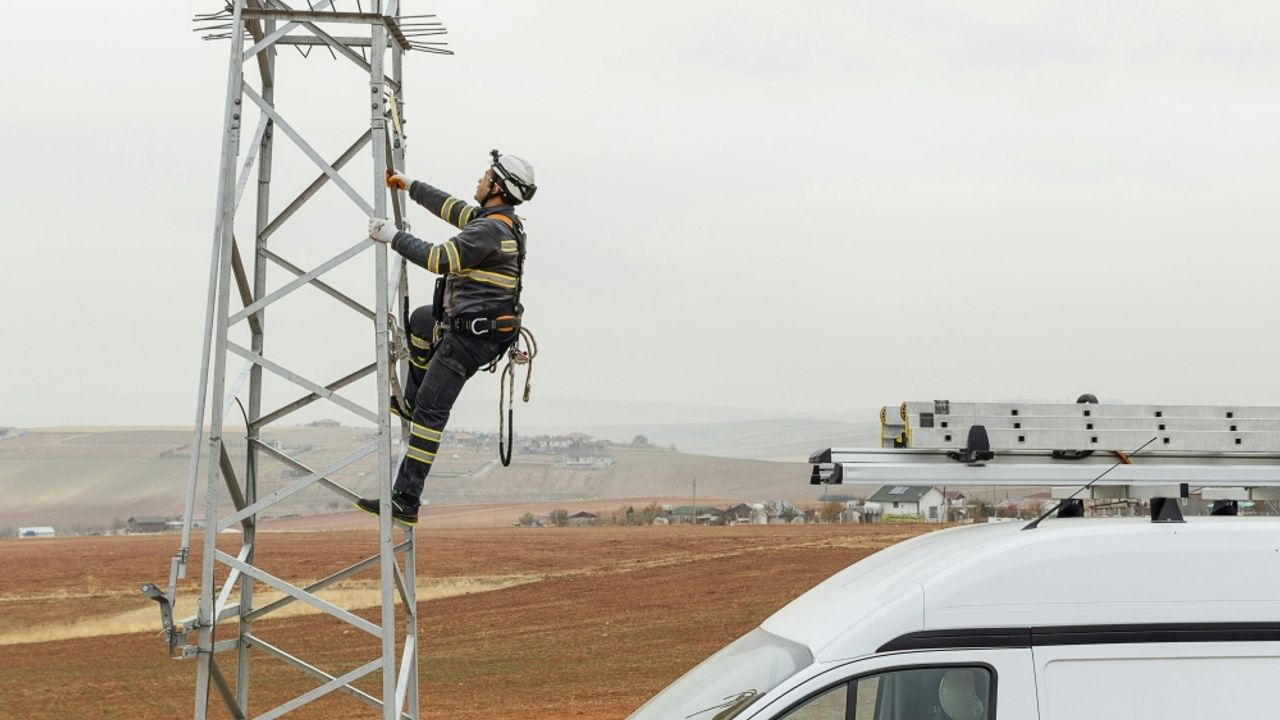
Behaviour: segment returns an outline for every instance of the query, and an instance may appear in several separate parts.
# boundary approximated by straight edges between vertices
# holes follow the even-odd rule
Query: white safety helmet
[[[983,720],[987,715],[985,705],[979,697],[975,688],[976,671],[968,669],[954,669],[946,672],[941,680],[939,687],[939,701],[947,717],[953,720]]]
[[[537,189],[535,182],[534,170],[532,165],[520,157],[508,154],[503,154],[494,148],[491,152],[492,162],[492,169],[504,193],[517,203],[532,199]]]

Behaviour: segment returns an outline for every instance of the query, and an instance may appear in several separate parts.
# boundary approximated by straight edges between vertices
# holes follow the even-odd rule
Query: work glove
[[[388,218],[370,218],[368,226],[369,238],[375,241],[385,243],[390,243],[399,231],[396,227],[394,221]]]
[[[413,180],[404,174],[387,169],[386,174],[386,184],[388,188],[403,190],[408,190],[411,185]]]

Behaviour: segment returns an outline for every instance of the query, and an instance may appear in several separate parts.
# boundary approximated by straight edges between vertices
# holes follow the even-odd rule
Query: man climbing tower
[[[454,403],[465,383],[477,370],[498,358],[518,336],[523,309],[520,303],[526,236],[513,207],[532,198],[536,190],[532,165],[520,158],[493,150],[489,167],[478,181],[474,196],[479,207],[471,206],[427,184],[388,170],[387,187],[407,189],[412,199],[462,232],[442,243],[430,243],[398,229],[391,219],[370,218],[369,238],[386,244],[415,264],[439,275],[432,305],[417,308],[410,317],[410,375],[404,395],[411,417],[409,446],[398,472],[390,501],[394,520],[416,524],[421,496]],[[364,511],[378,514],[379,500],[362,498],[355,504]]]

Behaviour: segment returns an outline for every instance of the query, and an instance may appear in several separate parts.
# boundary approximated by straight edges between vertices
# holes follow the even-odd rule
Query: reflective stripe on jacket
[[[484,208],[472,206],[423,182],[413,181],[409,193],[411,198],[437,216],[462,230],[459,234],[441,243],[431,243],[417,238],[405,231],[398,232],[390,246],[411,262],[437,274],[447,274],[444,309],[446,316],[478,314],[509,308],[516,296],[520,273],[519,253],[523,238],[513,207],[505,204]],[[502,215],[516,222],[514,227],[498,219],[492,215]]]

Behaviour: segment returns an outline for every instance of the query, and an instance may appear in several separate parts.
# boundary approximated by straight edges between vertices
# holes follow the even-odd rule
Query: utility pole
[[[694,476],[692,482],[692,523],[696,528],[697,514],[697,508],[696,499],[697,495],[696,488],[696,476]]]

